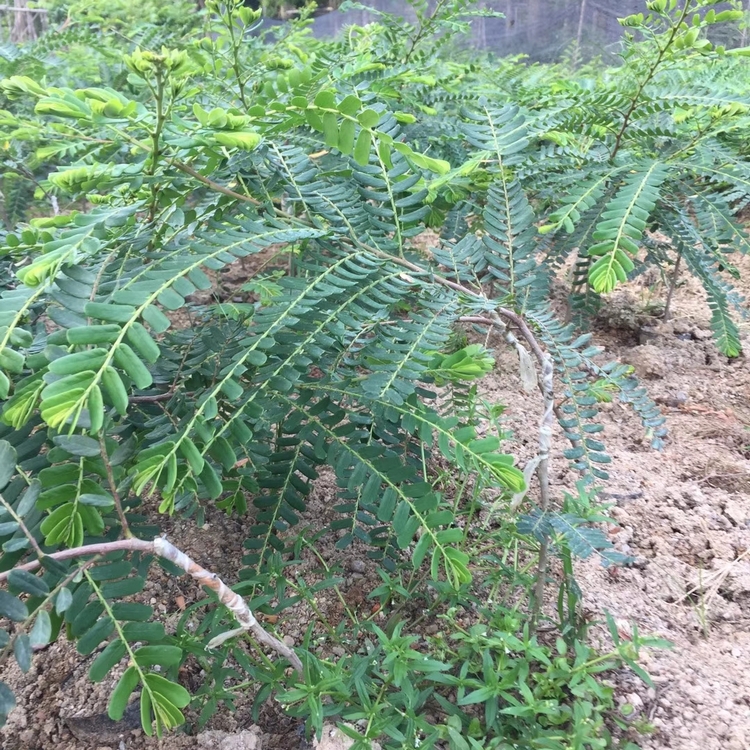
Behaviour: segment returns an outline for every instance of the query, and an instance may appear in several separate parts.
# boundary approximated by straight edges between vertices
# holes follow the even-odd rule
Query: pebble
[[[362,574],[366,572],[367,566],[365,562],[361,560],[356,559],[349,562],[349,569],[355,573]]]
[[[621,523],[625,523],[631,520],[630,514],[623,508],[619,507],[615,507],[610,510],[610,515],[615,519]]]
[[[659,335],[657,330],[653,328],[642,327],[639,332],[639,343],[643,345],[652,343],[658,339]]]
[[[644,706],[643,702],[640,696],[636,693],[631,693],[626,696],[628,703],[633,706],[635,712],[638,712],[642,710]]]
[[[282,641],[283,639],[283,643],[290,647],[294,647],[294,639],[293,637],[289,635],[284,635]]]

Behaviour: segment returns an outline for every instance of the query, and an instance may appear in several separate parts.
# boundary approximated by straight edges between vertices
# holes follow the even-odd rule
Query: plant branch
[[[671,316],[671,305],[675,289],[677,284],[682,257],[682,253],[681,249],[678,253],[677,257],[671,278],[666,300],[665,303],[665,309],[663,317],[663,321],[669,321]]]
[[[173,388],[168,391],[153,395],[149,395],[131,396],[128,400],[132,403],[155,403],[163,401],[167,401],[173,397],[176,391]]]
[[[235,20],[231,4],[228,5],[228,19],[226,26],[230,33],[232,50],[232,68],[238,83],[238,87],[239,97],[245,111],[249,108],[246,100],[244,88],[245,85],[242,79],[239,52],[242,40],[237,41],[235,35]],[[243,35],[244,33],[244,24],[243,26]]]
[[[34,551],[40,559],[45,555],[44,554],[38,543],[25,524],[22,518],[18,515],[10,504],[0,494],[0,503],[11,516],[18,525],[20,529],[29,542]]]
[[[221,185],[206,177],[199,172],[183,162],[171,160],[171,164],[177,169],[193,177],[208,187],[229,197],[258,206],[263,205],[260,201],[249,196],[243,195]]]
[[[230,610],[240,625],[239,631],[250,632],[259,643],[272,649],[288,660],[298,674],[302,674],[303,670],[302,662],[292,649],[269,633],[258,622],[242,596],[233,591],[214,573],[209,572],[169,542],[166,538],[159,537],[150,542],[133,538],[98,544],[87,545],[51,553],[48,557],[59,561],[85,556],[102,555],[118,551],[138,551],[157,555],[171,562],[184,571],[200,584],[212,590],[222,604]],[[15,570],[33,571],[40,567],[40,561],[33,561],[22,565],[16,566]],[[0,572],[0,583],[6,581],[11,571]]]
[[[625,114],[622,125],[616,137],[615,143],[609,158],[614,159],[620,149],[622,139],[629,125],[631,117],[639,104],[641,95],[646,86],[653,80],[657,70],[661,64],[666,53],[673,43],[682,23],[686,17],[691,4],[688,0],[686,0],[678,22],[673,25],[670,35],[663,47],[659,47],[659,53],[644,79],[639,85],[628,109]]]
[[[551,356],[542,349],[528,325],[521,315],[507,309],[500,308],[495,312],[490,313],[489,317],[471,316],[461,318],[462,321],[488,325],[497,329],[503,334],[507,342],[515,347],[519,352],[519,356],[523,358],[522,345],[501,318],[504,318],[514,324],[538,361],[541,369],[537,379],[544,401],[544,410],[539,429],[539,443],[536,472],[540,488],[539,508],[544,514],[549,510],[550,502],[549,477],[549,465],[552,442],[552,432],[555,419],[554,380],[554,366]],[[548,541],[545,537],[540,546],[532,608],[532,627],[536,626],[543,606],[548,564]]]
[[[159,159],[161,155],[161,135],[164,124],[164,79],[162,71],[157,70],[156,85],[154,92],[156,103],[156,121],[154,129],[151,135],[152,140],[151,157],[151,162],[147,172],[151,179],[151,200],[149,210],[149,223],[154,223],[159,197],[159,191],[157,186],[155,180]]]
[[[114,477],[110,460],[107,451],[104,435],[100,430],[99,439],[100,453],[104,464],[109,486],[114,502],[116,511],[121,524],[122,531],[126,539],[132,538],[133,534],[130,530],[128,522],[125,515]]]

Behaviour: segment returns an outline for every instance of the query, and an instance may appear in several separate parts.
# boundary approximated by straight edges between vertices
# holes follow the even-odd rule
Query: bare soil
[[[615,676],[620,702],[636,708],[630,720],[644,735],[637,740],[644,750],[746,750],[750,749],[750,547],[750,368],[745,357],[730,361],[718,354],[711,340],[705,300],[694,282],[688,281],[676,290],[672,322],[664,323],[648,316],[650,289],[639,283],[614,293],[595,335],[611,356],[632,364],[668,417],[669,436],[662,452],[652,451],[636,416],[619,402],[604,406],[605,441],[613,460],[605,493],[619,526],[608,529],[617,548],[636,557],[636,566],[610,571],[593,559],[579,565],[578,574],[592,620],[601,620],[608,610],[625,638],[636,624],[640,632],[670,639],[675,649],[646,653],[642,659],[656,686],[650,689],[629,673]],[[98,686],[90,683],[86,676],[92,657],[80,657],[71,644],[61,640],[35,656],[30,673],[22,676],[15,665],[6,665],[0,675],[15,690],[18,703],[0,737],[2,750],[119,750],[209,748],[225,750],[301,750],[308,747],[297,721],[285,717],[273,701],[263,709],[258,727],[253,726],[249,699],[232,715],[221,713],[198,736],[174,735],[160,741],[144,737],[133,714],[117,726],[106,720],[106,706],[117,672]],[[243,521],[208,508],[206,527],[197,529],[192,520],[173,520],[166,533],[186,552],[230,583],[236,581],[242,555]],[[521,464],[535,453],[540,403],[538,395],[523,392],[512,353],[499,351],[496,372],[484,382],[484,397],[508,405],[504,419],[514,435],[513,450]],[[319,598],[323,614],[336,625],[345,604],[360,617],[376,617],[366,596],[380,582],[363,549],[354,546],[341,553],[332,544],[319,547],[327,564],[341,571],[344,603],[334,595]],[[186,579],[161,578],[156,570],[143,595],[173,628],[184,606],[204,595]],[[332,518],[334,487],[330,477],[322,476],[312,496],[306,522],[318,526]],[[558,435],[551,474],[557,500],[574,487],[578,477],[567,468],[562,436]],[[287,613],[272,627],[299,643],[307,622]],[[319,561],[305,557],[290,575],[319,576]],[[606,645],[605,629],[595,625],[592,636]],[[750,331],[746,323],[742,330],[744,347],[750,350]],[[750,278],[750,257],[743,260],[745,280]],[[187,675],[186,681],[200,680],[200,673]]]
[[[647,734],[637,739],[643,750],[748,750],[750,746],[750,512],[750,370],[746,356],[730,360],[718,353],[711,339],[709,311],[699,284],[690,278],[678,286],[669,323],[650,317],[652,290],[644,280],[612,294],[595,332],[595,342],[605,346],[607,355],[630,364],[666,415],[669,434],[663,451],[652,450],[637,417],[624,403],[605,404],[603,439],[612,458],[603,498],[613,505],[609,514],[621,524],[608,530],[617,549],[636,557],[636,566],[610,571],[594,559],[578,564],[577,574],[591,619],[602,621],[605,611],[615,616],[620,634],[626,638],[635,624],[639,632],[671,640],[675,648],[644,653],[642,663],[652,676],[655,688],[648,688],[634,675],[617,675],[620,703],[633,706],[632,723]],[[517,368],[509,352],[498,362],[496,384],[488,393],[499,402],[509,404],[508,423],[523,447],[517,452],[522,461],[534,454],[535,416],[540,408],[538,395],[508,388]],[[565,444],[559,435],[551,480],[559,492],[574,487],[575,479],[561,454]],[[750,348],[750,325],[745,321],[741,328],[743,347]],[[601,626],[591,633],[604,644],[609,639]],[[750,257],[739,260],[747,280]]]

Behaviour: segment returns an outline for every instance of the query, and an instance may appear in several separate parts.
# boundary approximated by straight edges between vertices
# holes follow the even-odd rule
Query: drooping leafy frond
[[[530,534],[541,542],[556,537],[569,548],[571,552],[583,560],[595,555],[600,557],[608,564],[622,564],[628,561],[627,556],[615,550],[612,543],[601,529],[590,526],[587,519],[579,517],[572,513],[550,511],[544,512],[537,509],[519,518],[517,525],[518,531],[523,534]]]
[[[483,217],[485,232],[482,238],[485,246],[484,260],[488,274],[499,282],[499,286],[523,308],[525,296],[534,294],[534,290],[528,287],[534,284],[538,286],[542,275],[536,262],[537,236],[534,212],[518,181],[508,179],[502,171],[489,190]]]
[[[545,343],[554,359],[556,370],[565,390],[562,402],[559,407],[558,419],[567,439],[573,446],[565,451],[566,458],[570,460],[574,468],[590,474],[597,479],[608,479],[608,474],[601,466],[611,463],[611,458],[606,454],[604,444],[595,436],[604,429],[596,420],[598,415],[597,400],[591,389],[590,371],[587,367],[593,357],[601,352],[601,348],[590,346],[591,335],[576,336],[573,326],[561,324],[549,310],[532,311],[529,316],[538,327],[541,340]]]
[[[717,346],[721,352],[730,357],[737,357],[742,349],[738,329],[729,312],[729,298],[734,297],[739,306],[742,301],[729,283],[722,278],[718,269],[721,260],[700,242],[701,237],[690,218],[684,215],[675,214],[670,223],[670,236],[677,250],[683,258],[693,274],[699,278],[706,292],[711,313],[711,326]]]
[[[625,281],[629,272],[635,267],[632,258],[638,251],[637,243],[647,225],[647,221],[657,202],[661,184],[666,180],[668,173],[666,166],[656,162],[640,165],[626,181],[608,204],[592,237],[597,243],[587,248],[588,254],[597,258],[589,270],[589,279],[594,290],[598,292],[612,291],[618,282]]]
[[[466,108],[461,111],[464,120],[463,131],[469,144],[481,151],[487,152],[490,158],[501,161],[523,150],[529,143],[528,128],[524,117],[517,106],[507,106],[499,110],[492,109],[485,107],[478,111]]]

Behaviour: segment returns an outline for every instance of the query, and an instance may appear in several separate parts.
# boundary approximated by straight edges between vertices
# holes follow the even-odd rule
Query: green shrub
[[[736,215],[750,197],[747,161],[748,103],[739,92],[748,75],[737,59],[747,52],[714,49],[702,36],[707,25],[739,18],[734,10],[712,15],[709,0],[652,0],[649,15],[624,20],[644,41],[627,40],[622,68],[595,74],[502,61],[487,65],[451,62],[435,54],[434,34],[455,28],[471,3],[454,0],[432,16],[420,2],[415,26],[400,27],[390,17],[330,44],[311,40],[307,21],[255,37],[258,16],[236,3],[210,2],[208,27],[178,47],[133,47],[93,85],[16,71],[2,83],[5,149],[36,156],[14,174],[34,187],[37,204],[17,210],[18,178],[4,184],[6,280],[0,300],[0,535],[2,543],[0,613],[16,624],[0,631],[1,645],[27,671],[33,646],[57,638],[63,628],[84,656],[99,650],[89,673],[99,681],[126,657],[129,666],[113,694],[109,713],[117,719],[139,686],[143,725],[148,734],[181,725],[191,696],[176,682],[181,662],[196,658],[210,677],[192,701],[201,722],[252,684],[257,707],[274,692],[318,732],[326,715],[354,721],[362,745],[376,738],[387,747],[431,746],[442,738],[454,748],[525,746],[599,748],[613,744],[605,718],[613,698],[595,674],[635,663],[643,639],[615,643],[611,654],[595,655],[586,647],[572,560],[593,555],[623,564],[596,523],[607,522],[592,498],[610,460],[599,436],[598,403],[618,397],[636,410],[656,449],[664,441],[664,420],[627,365],[605,362],[587,333],[557,319],[549,288],[563,262],[576,257],[572,309],[582,319],[618,284],[652,264],[683,263],[705,283],[718,346],[727,356],[739,355],[730,251],[747,249],[748,238]],[[337,477],[337,548],[357,543],[377,566],[383,584],[372,594],[389,618],[383,624],[351,613],[319,641],[314,625],[295,653],[258,625],[250,610],[274,615],[300,603],[315,612],[317,592],[340,583],[323,559],[319,584],[291,578],[285,570],[303,554],[318,554],[303,521],[312,484],[325,467]],[[209,504],[244,517],[247,550],[234,592],[160,538],[142,503],[153,497],[161,514],[201,517]],[[542,395],[538,453],[522,470],[509,454],[499,405],[482,401],[478,385],[492,367],[491,336],[518,354],[522,385]],[[171,572],[188,571],[237,617],[239,629],[213,600],[192,606],[201,626],[167,634],[150,607],[124,598],[139,594],[155,557]],[[260,269],[281,258],[289,273],[259,271],[248,282],[245,300],[200,304],[224,268],[263,253]],[[569,443],[564,456],[584,478],[575,492],[556,504],[548,467],[555,419]],[[445,629],[423,641],[404,604],[417,598]],[[543,606],[550,556],[560,558],[559,608],[554,619]],[[485,346],[457,340],[455,328],[482,331]],[[534,634],[543,617],[560,636],[545,644]],[[281,662],[247,647],[247,636],[281,654]],[[14,705],[10,690],[0,682],[0,716]],[[330,643],[345,644],[345,657],[328,658]],[[473,612],[470,626],[460,623],[458,611]],[[536,474],[533,505],[526,493]],[[178,325],[187,308],[192,324]]]

